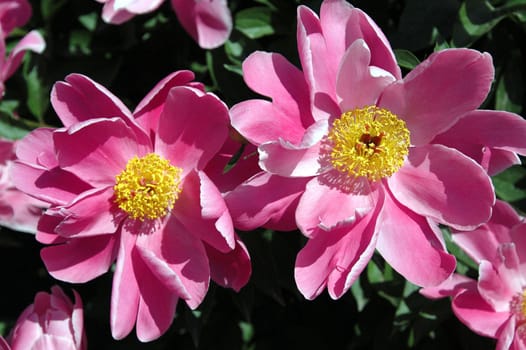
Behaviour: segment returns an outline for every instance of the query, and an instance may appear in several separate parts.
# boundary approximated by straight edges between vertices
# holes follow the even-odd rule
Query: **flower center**
[[[510,303],[510,309],[511,313],[515,316],[516,320],[516,333],[523,342],[526,341],[526,290],[521,291],[523,292],[515,295],[512,299]]]
[[[181,191],[180,184],[180,177],[182,169],[171,165],[169,161],[153,153],[151,153],[141,158],[136,156],[129,160],[125,168],[120,174],[116,176],[116,183],[114,187],[115,195],[115,203],[132,218],[142,221],[149,219],[151,220],[163,217],[171,210]]]
[[[410,145],[410,133],[406,126],[405,122],[389,111],[375,106],[367,106],[360,109],[355,109],[342,114],[340,118],[335,120],[328,135],[328,139],[331,145],[330,162],[335,169],[346,175],[354,177],[365,177],[372,181],[376,181],[382,178],[390,176],[402,167]]]

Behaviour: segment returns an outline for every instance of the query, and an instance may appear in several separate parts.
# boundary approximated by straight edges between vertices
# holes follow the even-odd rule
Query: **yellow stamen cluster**
[[[405,122],[389,111],[375,106],[368,106],[360,109],[355,109],[342,114],[340,118],[334,121],[328,137],[331,147],[330,162],[334,168],[340,172],[352,177],[367,177],[371,182],[390,176],[400,169],[408,152],[410,144],[410,133],[406,126]]]
[[[125,168],[120,174],[116,176],[116,183],[114,187],[115,199],[115,203],[132,218],[142,221],[149,219],[152,220],[164,217],[173,207],[181,191],[180,184],[180,178],[182,169],[171,165],[169,161],[153,153],[151,153],[141,158],[135,157],[129,160]]]

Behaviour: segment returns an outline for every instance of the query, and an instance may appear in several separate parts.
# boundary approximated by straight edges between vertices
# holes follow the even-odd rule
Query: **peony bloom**
[[[228,5],[226,0],[171,0],[172,7],[179,21],[183,27],[199,45],[201,47],[207,49],[213,49],[223,44],[228,38],[232,29],[232,20]],[[120,24],[139,14],[149,13],[157,9],[165,0],[95,0],[104,4],[102,15],[103,20],[108,23]]]
[[[29,4],[26,0],[9,0],[3,1],[0,5],[0,99],[3,97],[5,88],[4,83],[17,69],[20,65],[26,51],[33,51],[41,54],[45,48],[45,43],[43,37],[36,31],[32,31],[23,37],[14,47],[6,58],[6,45],[5,41],[10,32],[16,27],[23,26],[29,19],[31,15],[31,8]]]
[[[476,333],[491,338],[498,339],[497,349],[526,349],[526,256],[523,248],[526,242],[526,225],[509,204],[497,200],[490,222],[471,232],[453,232],[453,239],[466,253],[472,257],[479,266],[479,274],[478,281],[456,274],[442,284],[436,287],[422,289],[421,293],[430,298],[437,298],[447,296],[453,296],[452,308],[456,316],[466,325]]]
[[[331,297],[338,298],[348,290],[377,249],[389,264],[411,282],[423,286],[435,285],[446,279],[455,269],[455,258],[447,253],[437,223],[463,230],[474,229],[488,220],[495,200],[493,188],[485,167],[492,158],[491,149],[516,158],[515,152],[526,153],[525,124],[519,116],[510,113],[476,110],[487,96],[494,74],[491,55],[467,49],[452,49],[434,53],[403,78],[387,39],[376,25],[365,13],[342,0],[327,0],[322,3],[320,17],[304,5],[298,8],[298,49],[302,71],[277,53],[255,52],[243,62],[244,79],[251,89],[273,100],[246,100],[231,108],[231,124],[247,140],[258,147],[261,171],[227,195],[226,200],[238,228],[249,228],[260,224],[275,226],[276,219],[290,227],[293,219],[309,241],[296,258],[295,277],[299,289],[307,299],[316,298],[326,287]],[[476,134],[466,131],[467,123],[479,123]],[[517,130],[508,138],[509,127]],[[252,194],[250,203],[241,200]],[[483,158],[477,158],[481,150],[485,150]],[[498,125],[505,118],[507,126]]]
[[[23,139],[17,149],[19,160],[14,169],[17,186],[32,195],[51,204],[39,223],[38,241],[52,246],[43,249],[41,255],[50,274],[60,280],[76,283],[86,282],[106,272],[116,260],[111,301],[111,329],[115,339],[127,336],[135,324],[138,339],[149,342],[164,333],[172,322],[178,300],[182,299],[192,308],[196,308],[206,295],[210,278],[220,285],[238,290],[247,282],[251,271],[248,253],[234,231],[231,218],[220,192],[203,170],[223,145],[228,134],[228,109],[215,95],[205,92],[201,84],[192,82],[193,74],[188,71],[178,71],[165,78],[145,97],[132,114],[119,100],[103,87],[83,75],[73,74],[54,86],[51,96],[52,105],[65,126],[59,129],[37,129]]]
[[[17,189],[13,184],[11,173],[12,163],[15,157],[14,152],[14,148],[17,143],[13,141],[0,139],[0,225],[19,231],[31,233],[36,233],[37,223],[41,216],[43,210],[48,204],[29,196]]]
[[[59,286],[53,286],[51,289],[51,294],[44,292],[39,292],[35,297],[34,303],[28,306],[19,317],[7,340],[0,337],[0,350],[44,350],[48,349],[73,350],[83,350],[87,349],[87,343],[84,331],[83,318],[83,308],[81,299],[78,293],[74,291],[75,301],[74,305]]]

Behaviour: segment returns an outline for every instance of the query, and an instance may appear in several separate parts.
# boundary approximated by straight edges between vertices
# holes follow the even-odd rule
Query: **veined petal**
[[[380,98],[379,106],[389,110],[404,120],[411,133],[411,143],[418,146],[428,143],[437,135],[445,131],[455,124],[462,115],[475,109],[483,102],[489,91],[494,75],[492,60],[489,54],[467,49],[446,49],[432,54],[407,75],[404,79],[388,86]]]
[[[264,227],[281,231],[290,231],[296,229],[296,224],[294,216],[299,199],[305,188],[306,184],[311,178],[290,178],[282,177],[264,172],[260,172],[255,175],[230,192],[225,195],[225,200],[232,216],[236,228],[247,231],[252,230],[258,227]],[[252,198],[248,202],[247,198]]]
[[[461,230],[473,229],[489,220],[495,199],[492,183],[484,170],[476,162],[457,151],[440,145],[428,145],[420,147],[411,148],[405,164],[388,181],[389,186],[395,198],[404,206],[421,215],[432,218],[440,222]],[[451,169],[457,170],[453,173]]]
[[[377,244],[377,249],[387,262],[404,277],[413,283],[420,286],[433,286],[445,281],[454,271],[456,266],[455,257],[447,253],[442,243],[436,238],[440,233],[435,231],[439,228],[432,227],[426,219],[401,205],[387,190],[384,205],[379,214],[377,228],[379,232]]]

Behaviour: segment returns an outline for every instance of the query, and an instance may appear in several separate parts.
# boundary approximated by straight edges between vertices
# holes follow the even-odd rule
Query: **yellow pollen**
[[[114,187],[115,198],[114,200],[117,205],[132,218],[142,221],[149,219],[152,220],[164,217],[173,207],[181,191],[180,184],[180,177],[182,169],[171,165],[169,161],[153,153],[151,153],[141,158],[136,156],[129,160],[125,168],[120,174],[116,176],[116,183]]]
[[[367,106],[360,109],[355,109],[342,114],[340,118],[334,121],[328,136],[331,148],[330,155],[330,162],[335,169],[344,174],[353,177],[367,177],[371,182],[390,176],[400,169],[408,152],[410,144],[410,133],[406,126],[405,122],[389,111],[375,106]]]
[[[510,306],[511,311],[515,314],[518,323],[522,323],[520,324],[526,323],[526,290],[523,290],[522,293],[519,293],[514,296],[511,301]]]

